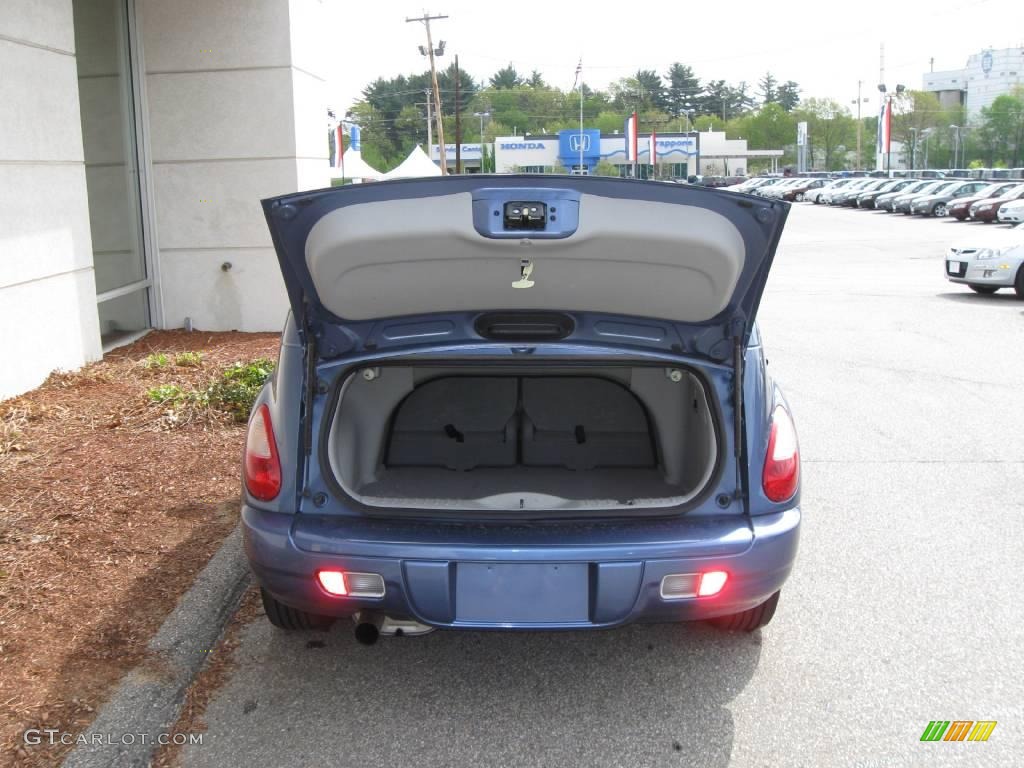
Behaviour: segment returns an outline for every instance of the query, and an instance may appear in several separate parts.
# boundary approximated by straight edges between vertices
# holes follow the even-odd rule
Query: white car
[[[764,191],[760,194],[767,198],[781,198],[783,194],[794,186],[806,183],[806,179],[798,177],[787,178],[775,184],[764,187]]]
[[[827,188],[825,192],[820,195],[817,202],[829,205],[833,204],[833,197],[840,193],[844,193],[862,189],[866,191],[867,187],[876,182],[876,179],[870,178],[855,178],[849,180],[850,184],[841,185],[837,183]]]
[[[1024,200],[1019,200],[1006,203],[1000,207],[997,213],[997,217],[998,221],[1003,223],[1020,224],[1024,221]]]
[[[856,180],[852,178],[843,178],[834,181],[827,185],[811,191],[805,195],[805,201],[809,201],[815,204],[821,204],[823,195],[847,186]]]
[[[944,265],[945,275],[950,282],[965,284],[979,294],[992,294],[1001,288],[1013,288],[1019,298],[1024,299],[1024,224],[1020,224],[1010,230],[998,230],[975,234],[971,240],[951,247],[947,253]]]

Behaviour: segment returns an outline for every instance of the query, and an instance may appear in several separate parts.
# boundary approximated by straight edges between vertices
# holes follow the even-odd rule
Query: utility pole
[[[455,150],[456,174],[462,174],[461,149],[462,136],[461,131],[461,115],[460,92],[460,73],[458,59],[458,55],[454,56],[455,70]]]
[[[406,23],[417,22],[423,23],[426,29],[427,41],[426,53],[430,63],[433,91],[435,117],[437,124],[439,147],[440,168],[443,176],[447,174],[446,150],[443,126],[443,122],[435,60],[435,51],[432,40],[430,22],[434,20],[448,19],[448,15],[430,15],[425,13],[422,17],[406,18]],[[421,54],[424,48],[420,47]],[[439,53],[444,51],[442,47]]]

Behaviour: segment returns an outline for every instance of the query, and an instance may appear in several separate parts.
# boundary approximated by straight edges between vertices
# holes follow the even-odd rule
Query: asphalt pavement
[[[947,245],[994,227],[795,205],[759,315],[771,370],[790,400],[800,435],[804,472],[802,549],[772,625],[751,635],[726,635],[700,625],[637,626],[602,632],[508,634],[437,632],[422,638],[386,639],[372,647],[357,645],[346,622],[324,633],[282,633],[261,618],[244,628],[232,675],[207,707],[205,741],[182,752],[183,765],[195,768],[322,766],[824,766],[1019,765],[1024,739],[1024,603],[1019,596],[1024,567],[1024,306],[1010,291],[983,297],[943,279],[942,260]],[[930,720],[998,720],[988,743],[919,741]]]

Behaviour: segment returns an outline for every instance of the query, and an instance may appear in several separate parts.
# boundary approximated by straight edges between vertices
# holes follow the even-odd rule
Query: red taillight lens
[[[704,597],[716,595],[723,589],[728,577],[727,573],[723,571],[708,571],[701,574],[697,593],[698,597]]]
[[[776,407],[773,413],[770,433],[762,480],[763,491],[768,499],[775,502],[783,502],[794,496],[799,485],[800,473],[800,459],[796,431],[791,418],[786,409],[781,405]]]
[[[249,422],[244,459],[244,476],[246,487],[251,495],[257,499],[267,501],[274,499],[281,490],[281,468],[268,407],[264,403],[254,412]]]
[[[323,589],[331,595],[344,596],[348,594],[344,573],[340,571],[323,570],[316,573],[317,577]]]

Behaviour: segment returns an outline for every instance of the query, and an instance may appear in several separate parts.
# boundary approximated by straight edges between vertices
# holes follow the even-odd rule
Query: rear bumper
[[[273,513],[243,506],[242,517],[245,547],[250,564],[262,587],[284,604],[316,614],[344,617],[365,609],[441,627],[484,629],[570,629],[611,627],[638,621],[681,621],[713,618],[755,607],[781,588],[791,571],[797,551],[801,513],[799,507],[760,517],[682,518],[617,526],[618,540],[606,530],[595,537],[586,528],[454,526]],[[538,610],[523,606],[523,594],[503,617],[500,606],[486,621],[466,619],[458,604],[466,579],[480,572],[480,565],[563,565],[586,577],[575,582],[583,595],[549,594],[542,589],[529,597]],[[381,574],[387,587],[383,598],[333,598],[320,589],[313,574],[323,567]],[[724,590],[714,597],[663,599],[660,590],[663,576],[724,569],[730,575]],[[558,619],[559,605],[586,604],[585,616]],[[519,618],[524,613],[547,617],[541,621]]]

